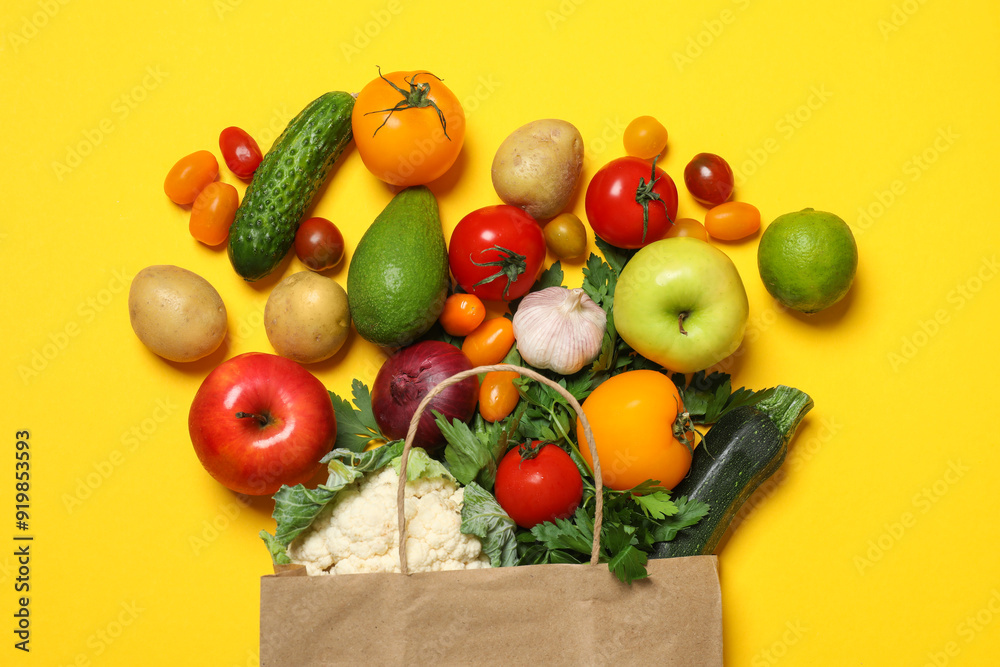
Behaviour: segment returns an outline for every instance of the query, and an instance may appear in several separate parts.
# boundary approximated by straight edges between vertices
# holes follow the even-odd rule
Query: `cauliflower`
[[[378,572],[399,572],[397,503],[398,474],[392,466],[388,466],[344,488],[329,505],[325,507],[306,530],[288,545],[287,554],[292,562],[305,565],[308,575]],[[410,572],[483,568],[490,567],[490,559],[483,553],[479,538],[461,533],[461,510],[464,492],[452,479],[436,476],[420,478],[406,483],[407,561]]]

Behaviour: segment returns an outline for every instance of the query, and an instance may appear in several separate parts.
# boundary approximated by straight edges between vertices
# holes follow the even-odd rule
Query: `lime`
[[[807,208],[777,217],[763,232],[758,245],[758,266],[761,278],[768,292],[784,306],[806,313],[815,313],[836,303],[847,294],[855,277],[858,261],[857,245],[849,226],[839,217],[834,214]]]

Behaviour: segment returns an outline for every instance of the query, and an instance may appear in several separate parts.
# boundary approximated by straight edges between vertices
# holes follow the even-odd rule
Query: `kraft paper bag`
[[[693,667],[722,666],[722,609],[717,557],[705,556],[649,560],[648,577],[624,585],[598,558],[603,496],[596,496],[594,541],[590,564],[554,564],[407,574],[405,515],[403,509],[407,460],[421,414],[436,393],[466,377],[491,370],[517,371],[559,391],[579,415],[594,462],[595,486],[602,488],[600,464],[589,425],[579,403],[566,389],[528,368],[499,364],[462,371],[436,385],[417,406],[402,453],[397,501],[401,573],[384,573],[308,576],[302,566],[281,566],[261,580],[260,659],[262,667],[306,667],[320,665],[671,665]]]
[[[534,565],[481,570],[404,574],[397,573],[307,576],[301,567],[261,578],[260,657],[262,667],[329,665],[567,665],[646,664],[688,666],[722,666],[722,607],[716,556],[649,560],[649,577],[626,586],[603,565]]]

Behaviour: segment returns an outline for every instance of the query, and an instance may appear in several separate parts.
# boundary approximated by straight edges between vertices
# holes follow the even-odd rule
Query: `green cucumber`
[[[291,120],[272,146],[255,172],[230,228],[228,254],[235,271],[247,281],[256,281],[270,274],[279,264],[292,246],[297,229],[333,165],[352,139],[351,116],[355,98],[347,92],[329,92],[313,101]]]
[[[787,453],[787,446],[803,417],[813,406],[813,400],[801,390],[779,385],[772,394],[755,405],[736,408],[725,414],[714,424],[702,442],[695,448],[691,467],[687,476],[672,490],[671,495],[676,498],[684,496],[709,504],[709,512],[698,523],[679,532],[673,540],[656,544],[652,555],[656,558],[712,554],[741,507],[757,488],[781,466]]]

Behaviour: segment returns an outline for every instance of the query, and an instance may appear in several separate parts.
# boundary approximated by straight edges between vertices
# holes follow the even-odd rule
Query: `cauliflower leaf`
[[[473,535],[480,539],[483,551],[490,559],[492,567],[516,566],[518,560],[516,534],[517,525],[501,507],[493,495],[473,481],[464,488],[464,498],[461,513],[461,532]]]

